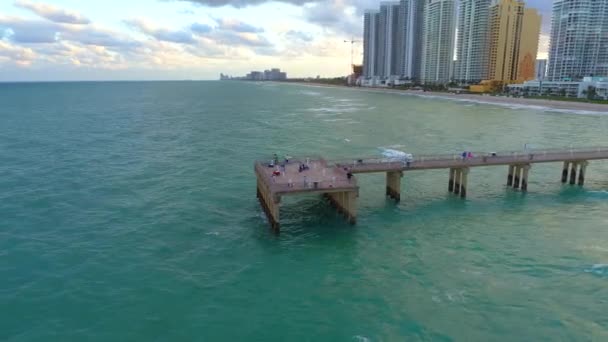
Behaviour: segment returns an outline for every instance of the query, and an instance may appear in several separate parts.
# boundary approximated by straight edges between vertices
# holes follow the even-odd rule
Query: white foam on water
[[[364,336],[359,335],[355,335],[354,337],[353,335],[353,338],[355,341],[368,342],[372,340]]]
[[[327,115],[334,114],[343,114],[343,112],[353,111],[349,108],[345,108],[327,107],[320,107],[318,108],[309,108],[305,110],[309,112],[320,113]]]
[[[321,94],[322,93],[318,92],[307,90],[302,90],[298,93],[311,96],[320,96]]]
[[[325,119],[322,121],[327,122],[333,122],[344,121],[348,121],[348,119],[338,118],[334,118],[336,119]]]
[[[390,148],[380,148],[381,152],[381,153],[384,157],[397,159],[401,159],[409,157],[411,158],[412,156],[411,154],[398,150]]]
[[[514,109],[529,109],[547,112],[551,112],[569,114],[592,115],[608,115],[608,107],[606,111],[581,110],[571,109],[554,108],[549,106],[527,104],[523,104],[502,102],[498,102],[465,98],[457,98],[438,95],[418,94],[404,93],[403,95],[416,96],[426,98],[434,98],[474,104],[494,105]]]
[[[608,276],[608,264],[604,264],[602,263],[600,264],[594,264],[589,268],[585,269],[584,272],[589,273],[590,273],[601,276]]]

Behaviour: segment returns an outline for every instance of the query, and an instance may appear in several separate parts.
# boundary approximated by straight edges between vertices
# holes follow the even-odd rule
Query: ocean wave
[[[310,108],[306,109],[306,111],[313,112],[319,112],[330,113],[341,112],[342,110],[337,108],[331,107],[319,107],[317,108]]]

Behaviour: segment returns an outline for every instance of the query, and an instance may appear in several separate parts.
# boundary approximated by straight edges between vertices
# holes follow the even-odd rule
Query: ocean
[[[380,155],[385,148],[417,154],[523,150],[524,145],[537,149],[574,146],[608,146],[608,114],[553,111],[543,107],[501,106],[348,89],[262,83],[218,82],[109,82],[0,84],[0,341],[295,341],[608,340],[608,161],[590,162],[585,187],[561,185],[561,164],[533,165],[526,194],[506,188],[507,167],[472,168],[466,201],[449,194],[447,170],[405,173],[399,205],[384,197],[384,174],[359,175],[360,194],[357,226],[350,226],[320,198],[313,196],[285,198],[281,211],[282,234],[272,235],[256,197],[253,162],[275,154],[333,159]]]

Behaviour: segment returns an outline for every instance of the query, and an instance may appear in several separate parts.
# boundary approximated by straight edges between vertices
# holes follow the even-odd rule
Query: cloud
[[[357,3],[348,3],[344,0],[329,0],[308,5],[303,8],[305,20],[309,22],[317,25],[334,33],[349,35],[361,35],[362,29],[362,19],[359,14],[359,8],[362,10],[362,7],[356,7]]]
[[[265,29],[251,25],[235,19],[225,18],[223,19],[217,19],[218,24],[218,28],[224,30],[228,30],[237,32],[250,33],[259,33],[264,32]]]
[[[183,1],[205,6],[214,7],[230,6],[240,8],[257,5],[273,1],[276,2],[280,2],[299,6],[307,3],[316,1],[318,0],[175,0],[178,1]]]
[[[297,41],[310,42],[314,39],[312,35],[301,31],[291,30],[290,30],[285,33],[284,34],[285,38],[290,41]]]
[[[41,21],[22,20],[18,18],[10,17],[4,17],[0,16],[0,28],[5,29],[2,37],[18,43],[51,43],[57,41],[58,32],[62,29],[59,25],[51,22]]]
[[[25,48],[13,45],[6,41],[0,40],[0,61],[10,61],[14,62],[17,66],[29,66],[33,62],[36,57],[35,52],[29,48]]]
[[[266,38],[258,34],[243,32],[226,31],[222,30],[218,30],[213,32],[213,33],[210,37],[218,43],[225,45],[234,46],[262,47],[271,47],[272,45]]]
[[[51,5],[40,3],[36,3],[26,0],[15,0],[15,6],[29,10],[42,17],[51,21],[59,23],[74,24],[85,25],[90,23],[90,20],[76,12],[64,9]]]
[[[153,24],[145,20],[141,19],[130,19],[124,21],[127,25],[139,31],[160,41],[164,41],[173,43],[186,44],[195,44],[196,42],[191,32],[182,30],[172,30],[165,28],[157,27]],[[202,28],[197,26],[198,29]]]
[[[133,48],[141,45],[141,43],[129,37],[119,33],[96,26],[88,26],[85,28],[70,28],[59,33],[59,40],[66,40],[80,43],[86,45],[90,45],[106,47],[110,47]]]
[[[3,37],[17,43],[28,44],[39,44],[54,43],[62,41],[71,41],[86,45],[93,45],[111,47],[129,47],[136,46],[138,42],[119,33],[98,27],[94,25],[69,25],[39,20],[30,20],[14,17],[6,17],[0,16],[0,28],[4,28],[4,33]]]
[[[204,24],[197,23],[193,23],[190,27],[190,30],[195,33],[198,34],[205,34],[211,32],[213,28],[211,26]]]

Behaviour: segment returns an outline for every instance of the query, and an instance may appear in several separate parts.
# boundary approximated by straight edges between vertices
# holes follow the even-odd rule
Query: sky
[[[277,67],[287,72],[290,77],[322,76],[327,77],[349,74],[351,59],[351,44],[354,49],[354,61],[361,63],[363,10],[378,8],[380,0],[127,0],[0,0],[0,81],[111,80],[187,80],[217,79],[221,73],[239,76],[253,70],[261,70]],[[527,0],[527,7],[537,8],[544,18],[540,42],[539,58],[546,58],[552,0]],[[345,42],[354,38],[355,43]]]

